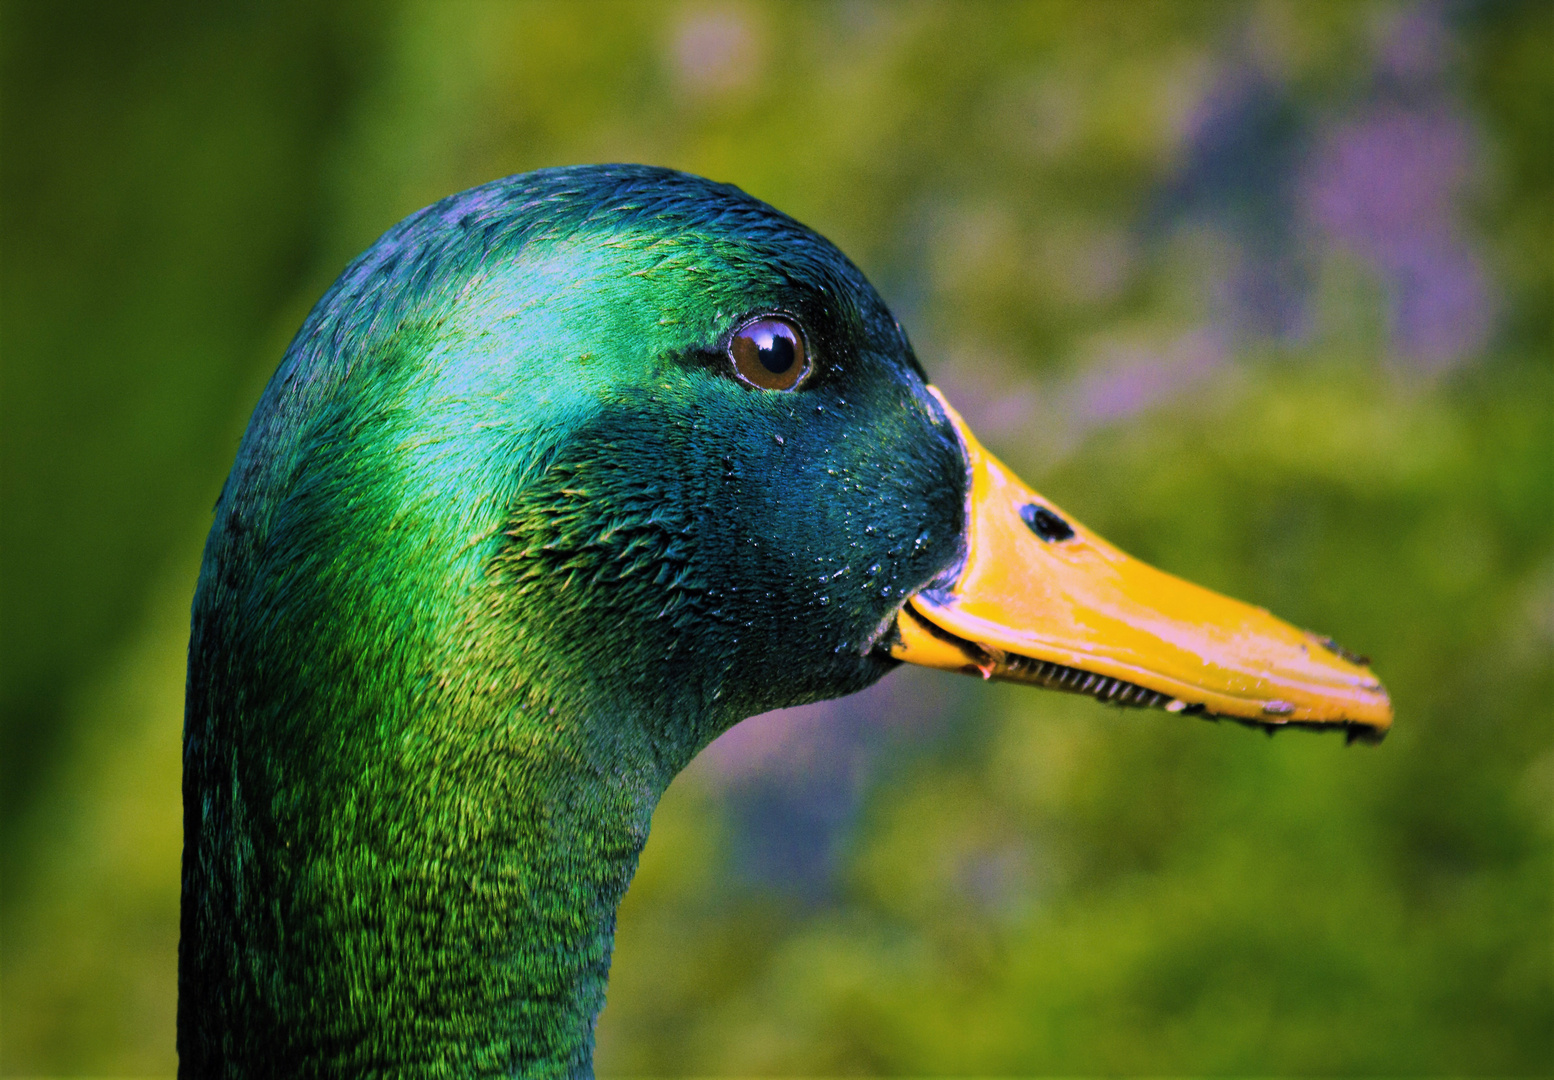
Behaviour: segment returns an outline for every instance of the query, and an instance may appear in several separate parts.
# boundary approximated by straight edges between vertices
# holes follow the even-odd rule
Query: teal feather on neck
[[[185,1076],[588,1074],[616,916],[664,788],[704,745],[746,715],[863,689],[895,665],[877,643],[901,601],[956,561],[963,523],[967,463],[897,324],[858,270],[821,237],[738,190],[658,168],[602,166],[527,173],[455,195],[403,221],[353,263],[310,314],[260,401],[218,505],[194,604],[185,735],[185,831],[179,1020],[180,1065]],[[728,337],[750,317],[775,312],[803,327],[815,372],[794,392],[755,389],[730,371]]]

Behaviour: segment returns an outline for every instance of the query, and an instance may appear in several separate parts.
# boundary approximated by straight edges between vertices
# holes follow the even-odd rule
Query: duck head
[[[1319,638],[1131,560],[1020,482],[984,449],[926,378],[904,333],[862,274],[824,238],[736,189],[658,168],[599,166],[528,173],[453,196],[405,220],[351,265],[310,314],[259,403],[218,506],[194,605],[185,734],[185,852],[178,1039],[186,1075],[281,1075],[318,1068],[586,1073],[608,968],[615,909],[630,879],[656,801],[675,774],[716,735],[750,714],[857,691],[905,661],[1085,692],[1118,703],[1380,734],[1391,720],[1385,693],[1368,670]]]

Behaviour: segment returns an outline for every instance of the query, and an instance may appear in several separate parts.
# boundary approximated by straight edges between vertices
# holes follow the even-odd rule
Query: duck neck
[[[225,707],[257,696],[217,685],[192,661],[185,787],[186,839],[178,1044],[184,1075],[295,1075],[303,1072],[554,1076],[591,1074],[594,1023],[603,1005],[617,912],[648,834],[650,815],[672,773],[656,758],[644,719],[620,703],[586,695],[558,696],[533,682],[502,690],[490,671],[423,672],[422,691],[398,700],[345,700],[339,690],[315,693],[299,712]]]

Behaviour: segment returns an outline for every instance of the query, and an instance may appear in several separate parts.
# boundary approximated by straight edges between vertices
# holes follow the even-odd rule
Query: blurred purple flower
[[[1300,339],[1314,323],[1312,307],[1316,300],[1308,265],[1336,251],[1355,256],[1375,269],[1387,292],[1387,320],[1392,353],[1417,371],[1436,372],[1465,362],[1484,347],[1493,331],[1497,304],[1492,282],[1460,216],[1478,175],[1483,143],[1445,78],[1455,41],[1442,4],[1419,3],[1382,9],[1376,19],[1368,88],[1344,116],[1316,111],[1271,72],[1279,65],[1232,57],[1190,118],[1181,173],[1162,190],[1146,228],[1190,222],[1207,224],[1232,244],[1215,322],[1239,336]]]
[[[1133,417],[1186,391],[1222,369],[1230,360],[1223,334],[1207,329],[1190,332],[1161,350],[1116,347],[1101,359],[1086,367],[1059,393],[1059,409],[1076,439],[1096,427]]]
[[[939,730],[938,721],[955,691],[952,678],[926,669],[902,668],[871,688],[849,697],[771,712],[747,719],[717,738],[696,760],[689,771],[701,781],[729,797],[728,804],[737,821],[735,847],[741,874],[813,900],[826,895],[837,855],[867,788],[892,755],[919,745]]]
[[[1377,68],[1382,75],[1409,82],[1419,81],[1440,74],[1455,45],[1444,16],[1443,4],[1437,3],[1415,3],[1410,5],[1383,11],[1376,24],[1377,38]]]
[[[1390,329],[1395,350],[1426,372],[1449,368],[1472,356],[1485,345],[1493,328],[1494,298],[1485,269],[1459,225],[1458,206],[1474,175],[1480,144],[1466,117],[1448,104],[1438,101],[1422,106],[1379,105],[1325,131],[1303,177],[1303,211],[1329,243],[1355,253],[1378,267],[1391,294]]]
[[[761,59],[757,36],[747,17],[736,8],[696,13],[682,23],[671,44],[671,67],[683,87],[696,94],[718,94],[746,86],[760,75]]]

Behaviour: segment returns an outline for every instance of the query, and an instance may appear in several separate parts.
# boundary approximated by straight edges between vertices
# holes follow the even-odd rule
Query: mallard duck
[[[178,1046],[183,1076],[589,1074],[595,1021],[604,1001],[616,915],[666,785],[717,735],[751,714],[858,691],[905,661],[1090,694],[1105,701],[1277,726],[1325,726],[1376,739],[1392,722],[1388,696],[1364,663],[1322,638],[1130,559],[1023,483],[982,447],[924,373],[902,329],[860,271],[821,236],[736,188],[660,168],[600,166],[543,170],[454,195],[405,219],[351,264],[312,310],[259,402],[215,511],[193,608],[186,709]]]

